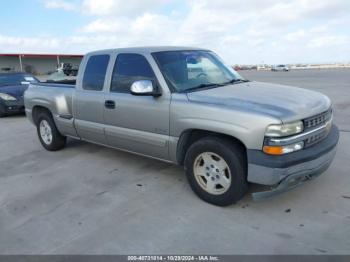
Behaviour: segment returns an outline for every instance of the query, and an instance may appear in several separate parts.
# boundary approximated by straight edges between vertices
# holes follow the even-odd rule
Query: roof
[[[176,51],[195,50],[208,50],[206,49],[196,47],[192,47],[172,46],[146,46],[144,47],[138,47],[122,48],[110,49],[94,51],[95,52],[91,52],[88,54],[102,53],[123,52],[127,52],[144,53],[142,54],[149,53],[159,52],[170,51]]]
[[[0,53],[0,57],[17,57],[21,56],[21,58],[54,58],[56,59],[58,55],[61,58],[82,58],[83,56],[84,55],[74,54],[32,54],[28,53],[24,54],[14,53],[6,53],[4,54]]]
[[[107,52],[111,53],[112,52],[128,52],[145,53],[149,53],[165,51],[171,51],[194,50],[208,50],[201,48],[193,47],[171,46],[145,46],[143,47],[139,47],[121,48],[101,50],[94,51],[89,53],[90,54]],[[0,52],[0,57],[11,57],[32,58],[55,58],[55,60],[58,56],[61,58],[81,58],[85,55],[77,54],[34,54],[26,53],[22,54],[18,53],[7,53],[1,54]]]

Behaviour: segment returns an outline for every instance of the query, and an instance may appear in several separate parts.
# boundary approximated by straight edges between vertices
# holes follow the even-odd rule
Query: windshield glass
[[[186,91],[199,89],[205,87],[207,88],[219,86],[232,83],[241,80],[245,80],[241,76],[230,67],[225,65],[221,59],[214,53],[209,51],[189,50],[191,51],[169,51],[152,53],[159,66],[166,80],[174,92],[186,92]]]
[[[24,74],[0,74],[0,86],[9,85],[21,85],[22,81],[23,82],[35,83],[39,81],[34,77],[30,75]]]

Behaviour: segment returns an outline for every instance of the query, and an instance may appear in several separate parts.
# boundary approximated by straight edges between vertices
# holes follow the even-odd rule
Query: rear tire
[[[246,178],[246,159],[244,150],[238,145],[229,140],[215,137],[206,137],[192,144],[186,154],[185,161],[186,175],[192,189],[197,195],[201,199],[209,203],[220,206],[225,206],[233,204],[242,198],[245,194],[248,188],[248,184]]]
[[[41,143],[44,148],[49,151],[56,151],[64,148],[66,143],[66,137],[61,135],[56,126],[52,117],[49,113],[45,112],[43,112],[38,115],[36,123],[38,136]]]

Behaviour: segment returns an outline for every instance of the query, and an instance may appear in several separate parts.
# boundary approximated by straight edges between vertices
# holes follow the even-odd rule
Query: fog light
[[[264,146],[263,149],[264,152],[271,155],[281,155],[293,152],[300,150],[304,147],[304,142],[302,141],[297,143],[284,146]]]

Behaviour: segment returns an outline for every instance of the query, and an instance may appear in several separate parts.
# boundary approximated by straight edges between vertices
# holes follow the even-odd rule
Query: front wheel
[[[220,206],[226,206],[234,203],[243,197],[247,190],[246,171],[246,167],[244,151],[240,146],[228,140],[214,137],[207,137],[196,142],[190,146],[186,155],[185,164],[187,178],[190,184],[192,189],[200,198],[209,203]]]
[[[4,113],[4,108],[3,110],[0,104],[0,118],[7,116],[6,115],[5,111]]]
[[[62,136],[58,130],[53,120],[51,115],[45,112],[39,115],[36,122],[38,136],[41,143],[44,148],[49,151],[56,151],[61,149],[65,147],[66,139],[66,137]]]

